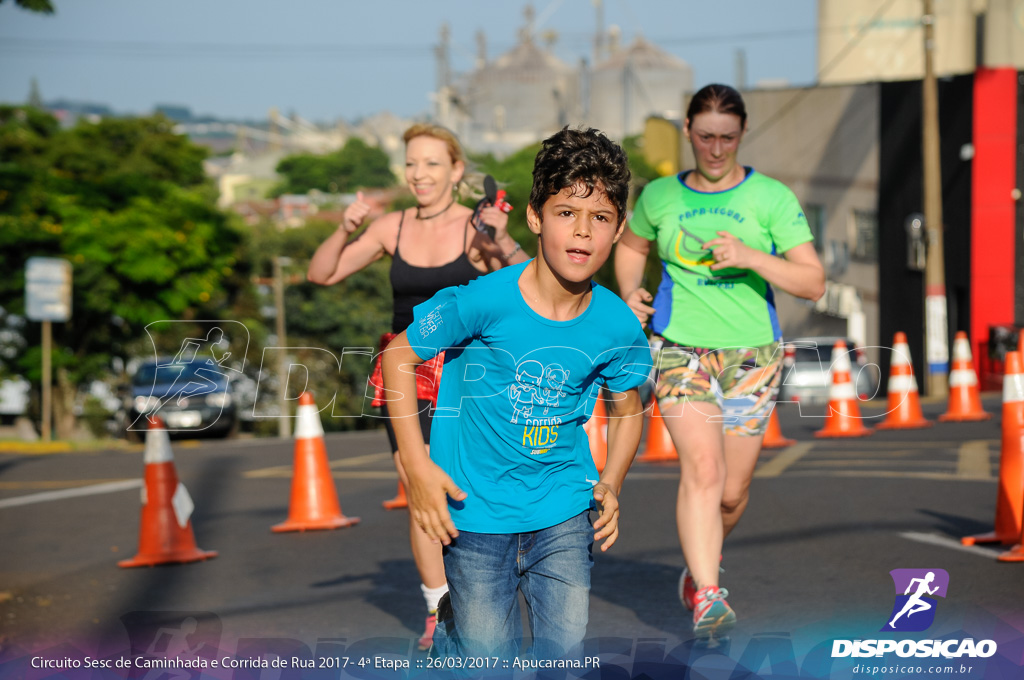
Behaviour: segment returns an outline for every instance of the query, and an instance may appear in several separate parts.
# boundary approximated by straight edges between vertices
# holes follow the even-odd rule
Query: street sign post
[[[52,340],[52,322],[67,322],[71,316],[71,302],[72,268],[70,262],[59,258],[33,257],[26,260],[26,296],[25,300],[26,316],[29,320],[42,322],[42,441],[51,441],[52,419],[52,369],[51,362]]]

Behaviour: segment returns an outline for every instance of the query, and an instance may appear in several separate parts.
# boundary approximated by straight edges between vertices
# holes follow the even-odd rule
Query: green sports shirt
[[[728,231],[748,246],[767,253],[779,254],[813,239],[805,216],[793,192],[782,183],[746,167],[745,179],[734,187],[720,192],[700,192],[685,185],[686,172],[652,181],[643,190],[635,206],[629,227],[640,237],[657,242],[657,250],[663,264],[662,279],[653,302],[652,331],[675,343],[702,348],[718,348],[740,346],[761,346],[782,338],[772,287],[754,271],[731,268],[711,271],[712,253],[702,245],[718,236],[717,231]]]

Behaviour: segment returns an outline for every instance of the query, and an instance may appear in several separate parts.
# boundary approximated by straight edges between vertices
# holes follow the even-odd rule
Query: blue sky
[[[350,120],[384,110],[408,117],[431,110],[430,93],[436,88],[434,50],[442,22],[451,27],[452,65],[456,72],[470,70],[476,50],[475,32],[485,30],[491,59],[512,47],[523,21],[524,0],[497,3],[475,0],[298,0],[291,2],[260,0],[53,0],[58,14],[50,17],[23,11],[9,1],[0,5],[0,102],[19,103],[26,100],[32,76],[37,78],[44,100],[68,98],[106,104],[119,113],[147,113],[157,104],[185,105],[196,114],[263,119],[271,107],[315,121]],[[604,0],[605,25],[619,25],[626,43],[639,34],[688,62],[694,69],[695,83],[735,82],[737,49],[745,50],[747,82],[782,79],[798,85],[814,82],[816,63],[816,0],[703,0]],[[555,54],[572,65],[589,53],[596,21],[592,0],[534,0],[538,29],[558,32]]]

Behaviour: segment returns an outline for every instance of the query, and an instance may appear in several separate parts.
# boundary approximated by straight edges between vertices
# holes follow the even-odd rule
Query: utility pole
[[[924,210],[927,239],[925,274],[925,351],[927,366],[925,385],[928,396],[946,396],[948,392],[948,363],[949,359],[947,309],[944,262],[940,148],[937,83],[934,66],[934,21],[933,0],[923,0],[924,70],[922,93],[922,137],[923,159]]]
[[[279,438],[286,439],[290,437],[290,415],[287,410],[287,388],[289,369],[289,361],[287,355],[287,351],[284,297],[284,282],[282,269],[283,265],[290,264],[291,259],[286,257],[274,257],[272,261],[273,265],[273,283],[274,291],[276,332],[279,349],[278,366],[279,381],[278,398],[280,409],[278,420],[279,426]]]
[[[52,395],[52,322],[46,319],[42,324],[42,412],[41,433],[43,442],[50,442],[52,438],[52,416],[53,412]]]

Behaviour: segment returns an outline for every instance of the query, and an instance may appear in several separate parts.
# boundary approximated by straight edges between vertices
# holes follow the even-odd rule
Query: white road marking
[[[991,550],[976,546],[966,546],[955,539],[944,536],[933,534],[914,532],[904,532],[899,535],[913,541],[952,549],[985,557],[989,559],[995,560],[1001,552],[1000,550]]]
[[[336,460],[328,463],[329,468],[355,467],[385,460],[392,461],[394,455],[390,452],[382,452]],[[253,470],[243,473],[243,477],[249,478],[278,477],[291,477],[294,465],[282,465]],[[392,476],[398,476],[392,466],[391,472]]]
[[[69,498],[94,495],[140,488],[142,484],[142,479],[133,479],[61,490],[45,492],[0,500],[0,509],[37,503],[61,500]]]
[[[795,463],[805,456],[814,447],[815,442],[806,441],[794,444],[783,450],[761,466],[757,468],[754,476],[759,478],[768,477],[777,477]]]

